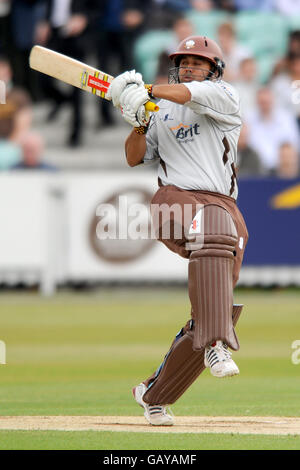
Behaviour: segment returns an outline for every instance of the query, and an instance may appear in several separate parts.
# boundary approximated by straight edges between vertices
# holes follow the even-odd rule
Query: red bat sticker
[[[106,93],[110,84],[109,82],[102,80],[94,76],[90,75],[89,74],[88,82],[88,86],[89,86],[94,89],[96,89],[102,92]]]

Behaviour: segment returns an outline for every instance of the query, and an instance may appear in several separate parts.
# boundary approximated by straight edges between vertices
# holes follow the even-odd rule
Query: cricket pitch
[[[285,435],[300,435],[300,417],[251,417],[247,416],[237,417],[213,417],[179,416],[175,417],[175,426],[152,426],[148,424],[143,416],[34,416],[0,416],[0,430],[43,430],[47,431],[51,430],[68,431],[102,431],[166,433],[223,433],[246,434]]]

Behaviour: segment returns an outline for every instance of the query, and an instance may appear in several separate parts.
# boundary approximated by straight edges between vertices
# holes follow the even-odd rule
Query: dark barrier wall
[[[239,179],[239,190],[238,205],[244,216],[249,232],[249,241],[245,252],[244,265],[300,265],[300,179],[294,180],[264,179]]]

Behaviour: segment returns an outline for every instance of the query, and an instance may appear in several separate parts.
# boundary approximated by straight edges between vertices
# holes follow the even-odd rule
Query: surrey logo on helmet
[[[185,46],[183,46],[187,49],[190,49],[194,47],[195,47],[195,42],[192,40],[188,40],[190,41],[186,41]]]

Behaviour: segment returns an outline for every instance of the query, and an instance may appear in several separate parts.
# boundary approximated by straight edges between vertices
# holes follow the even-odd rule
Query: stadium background
[[[129,240],[98,242],[93,234],[98,204],[109,201],[118,204],[119,196],[126,196],[133,202],[147,202],[156,188],[156,168],[152,166],[131,169],[126,166],[123,144],[130,129],[112,107],[80,91],[75,95],[63,84],[55,84],[62,96],[56,100],[47,93],[48,88],[39,75],[28,69],[28,53],[36,42],[51,47],[50,38],[42,40],[43,27],[52,20],[45,1],[1,0],[0,5],[0,79],[6,83],[6,104],[0,104],[0,233],[1,339],[7,346],[7,365],[1,368],[0,415],[139,415],[130,395],[130,388],[159,364],[172,338],[190,313],[186,288],[187,264],[151,240]],[[224,385],[205,374],[174,407],[176,415],[299,416],[299,366],[297,360],[292,362],[293,343],[300,338],[299,308],[300,256],[298,247],[300,194],[299,167],[299,104],[297,100],[297,66],[300,62],[300,2],[262,1],[178,1],[154,1],[142,6],[140,2],[81,2],[78,15],[86,15],[88,26],[71,40],[74,52],[83,60],[114,75],[132,67],[142,72],[146,82],[163,83],[167,78],[168,62],[166,58],[180,36],[188,31],[218,39],[221,28],[232,48],[227,64],[230,78],[251,101],[252,110],[245,101],[242,110],[247,133],[239,151],[239,203],[249,228],[250,238],[235,300],[246,305],[239,330],[242,348],[237,361],[242,372],[238,379]],[[240,448],[244,445],[255,448],[299,448],[299,437],[294,439],[227,440],[224,435],[219,444],[208,440],[207,448]],[[13,436],[2,431],[0,435],[1,448],[59,448],[58,439],[47,436],[40,440],[35,434]],[[101,444],[85,436],[81,448],[131,448],[130,436],[115,439],[103,433]],[[266,107],[270,123],[262,137],[256,138],[258,129],[263,129]],[[152,443],[158,447],[180,448],[179,440],[164,444]],[[69,51],[63,36],[56,44],[57,50]],[[66,438],[66,449],[81,445]],[[137,437],[140,448],[147,445]],[[123,18],[115,23],[111,18]]]

